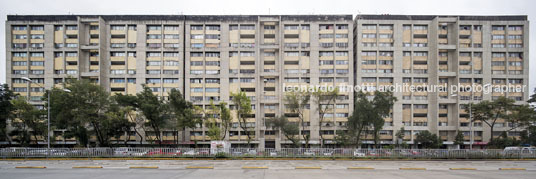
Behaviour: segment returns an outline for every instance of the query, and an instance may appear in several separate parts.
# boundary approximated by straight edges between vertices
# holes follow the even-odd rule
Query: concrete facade
[[[217,105],[222,101],[234,108],[229,95],[242,90],[251,99],[254,115],[249,120],[255,132],[252,144],[261,148],[279,148],[291,143],[265,124],[265,118],[287,115],[292,122],[298,120],[285,109],[283,86],[296,85],[370,85],[377,88],[383,85],[406,84],[418,85],[459,84],[501,84],[528,85],[528,36],[529,28],[526,16],[416,16],[394,15],[359,15],[354,18],[350,15],[255,15],[233,16],[145,15],[47,15],[43,16],[9,16],[6,22],[7,80],[9,86],[40,108],[44,103],[39,99],[47,88],[58,87],[68,78],[91,79],[112,93],[135,94],[142,90],[142,84],[147,84],[157,95],[165,97],[170,89],[177,88],[197,106],[207,110],[212,100]],[[407,132],[405,140],[410,144],[419,131],[428,130],[439,135],[447,144],[451,144],[457,131],[463,131],[468,141],[470,126],[467,115],[462,108],[471,101],[491,100],[502,94],[512,98],[522,105],[530,93],[473,93],[448,91],[444,92],[394,92],[398,100],[380,136],[383,145],[396,143],[394,135],[403,126]],[[321,132],[327,145],[335,145],[335,132],[346,129],[347,117],[353,112],[354,92],[340,93],[325,122],[320,125],[317,104],[311,104],[306,113],[307,131],[311,136],[310,144],[319,145]],[[163,131],[162,139],[173,145],[176,138],[186,138],[179,144],[210,144],[205,125],[185,132]],[[245,135],[238,126],[238,121],[234,120],[226,139],[237,147],[246,144]],[[485,124],[474,124],[475,140],[484,144],[491,134]],[[132,144],[139,144],[139,138],[120,138]],[[28,77],[40,84],[27,84],[20,77]],[[508,131],[508,123],[504,123],[496,131]],[[73,140],[60,138],[63,142],[72,144]],[[520,135],[515,131],[509,131],[512,136]],[[368,136],[364,143],[371,143]]]
[[[515,86],[528,86],[529,55],[528,44],[529,38],[528,34],[529,28],[526,16],[416,16],[394,15],[358,15],[355,20],[356,26],[355,36],[356,50],[356,84],[366,85],[370,83],[374,86],[397,84],[426,85],[449,85],[448,91],[424,92],[416,92],[398,91],[393,94],[399,99],[394,106],[392,119],[392,123],[384,127],[388,134],[394,134],[404,126],[406,132],[405,139],[411,145],[416,133],[427,130],[437,134],[443,139],[445,144],[452,144],[458,131],[463,132],[466,140],[465,144],[469,144],[471,127],[473,124],[474,140],[477,145],[485,145],[491,135],[490,128],[485,124],[478,122],[471,124],[468,113],[463,109],[470,103],[477,103],[483,100],[492,100],[499,96],[506,96],[516,100],[516,104],[525,104],[531,89],[524,88],[525,93],[507,92],[498,92],[486,93],[473,91],[453,90],[449,86],[459,84],[461,88],[473,85],[480,87],[490,85],[511,84]],[[499,122],[501,127],[495,127],[495,137],[503,131],[509,131],[509,136],[519,136],[518,130],[512,130],[504,120]],[[386,135],[385,143],[393,142],[392,136]],[[372,61],[376,60],[375,52],[380,63],[376,66]],[[394,60],[390,63],[381,62],[381,60]],[[380,45],[383,41],[391,44]],[[386,53],[391,55],[382,56],[382,52]]]

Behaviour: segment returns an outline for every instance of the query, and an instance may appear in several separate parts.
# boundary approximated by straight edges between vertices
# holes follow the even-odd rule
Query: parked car
[[[182,154],[180,150],[174,150],[176,149],[171,150],[155,149],[149,151],[144,155],[147,156],[180,156]]]
[[[304,155],[307,156],[314,156],[315,154],[316,153],[310,150],[308,150],[304,152]]]
[[[278,156],[278,152],[276,151],[272,151],[268,154],[272,157],[277,157]]]
[[[354,149],[353,156],[356,157],[366,157],[366,154],[358,149],[356,149],[355,151]]]
[[[188,156],[195,156],[199,155],[199,152],[198,152],[194,150],[189,150],[191,151],[187,151],[183,153],[183,155]]]
[[[134,152],[132,148],[122,147],[118,148],[117,147],[114,151],[114,156],[133,156]]]

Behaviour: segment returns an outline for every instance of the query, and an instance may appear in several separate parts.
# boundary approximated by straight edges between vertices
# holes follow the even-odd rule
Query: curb
[[[499,168],[499,170],[526,170],[526,168]]]
[[[14,168],[23,169],[46,169],[46,166],[17,166]]]
[[[478,170],[475,168],[448,168],[451,170]]]

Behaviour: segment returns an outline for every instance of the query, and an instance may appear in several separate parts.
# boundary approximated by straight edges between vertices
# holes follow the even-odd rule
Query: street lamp
[[[50,91],[46,94],[48,95],[47,100],[48,105],[47,110],[47,144],[47,149],[50,150],[50,95],[51,91]],[[38,83],[34,83],[30,78],[26,77],[21,77],[21,79],[28,82],[29,83],[33,83],[38,85],[44,88],[46,88]],[[68,92],[72,92],[68,89],[63,89],[63,91]]]
[[[473,135],[474,136],[473,126],[472,111],[472,99],[471,97],[471,102],[469,104],[469,111],[470,127],[470,148],[472,151],[474,139]],[[457,94],[453,94],[450,96],[455,97],[457,96]]]

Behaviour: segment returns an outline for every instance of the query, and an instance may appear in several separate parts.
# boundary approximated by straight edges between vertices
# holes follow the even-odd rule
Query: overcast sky
[[[0,83],[5,83],[5,57],[5,25],[6,15],[55,15],[78,14],[106,14],[110,15],[123,14],[160,14],[167,15],[171,14],[198,15],[254,15],[277,14],[351,14],[393,14],[416,15],[529,15],[529,21],[533,21],[536,17],[536,1],[532,0],[417,0],[371,0],[367,1],[351,0],[265,0],[261,1],[253,0],[127,0],[86,0],[82,1],[68,0],[11,0],[13,1],[4,0],[0,2],[0,20],[2,24],[0,31]],[[536,54],[532,54],[530,58],[530,77],[531,92],[536,85]],[[534,42],[536,30],[534,23],[531,23],[530,42]],[[534,52],[536,48],[536,43],[530,47],[530,52]]]

